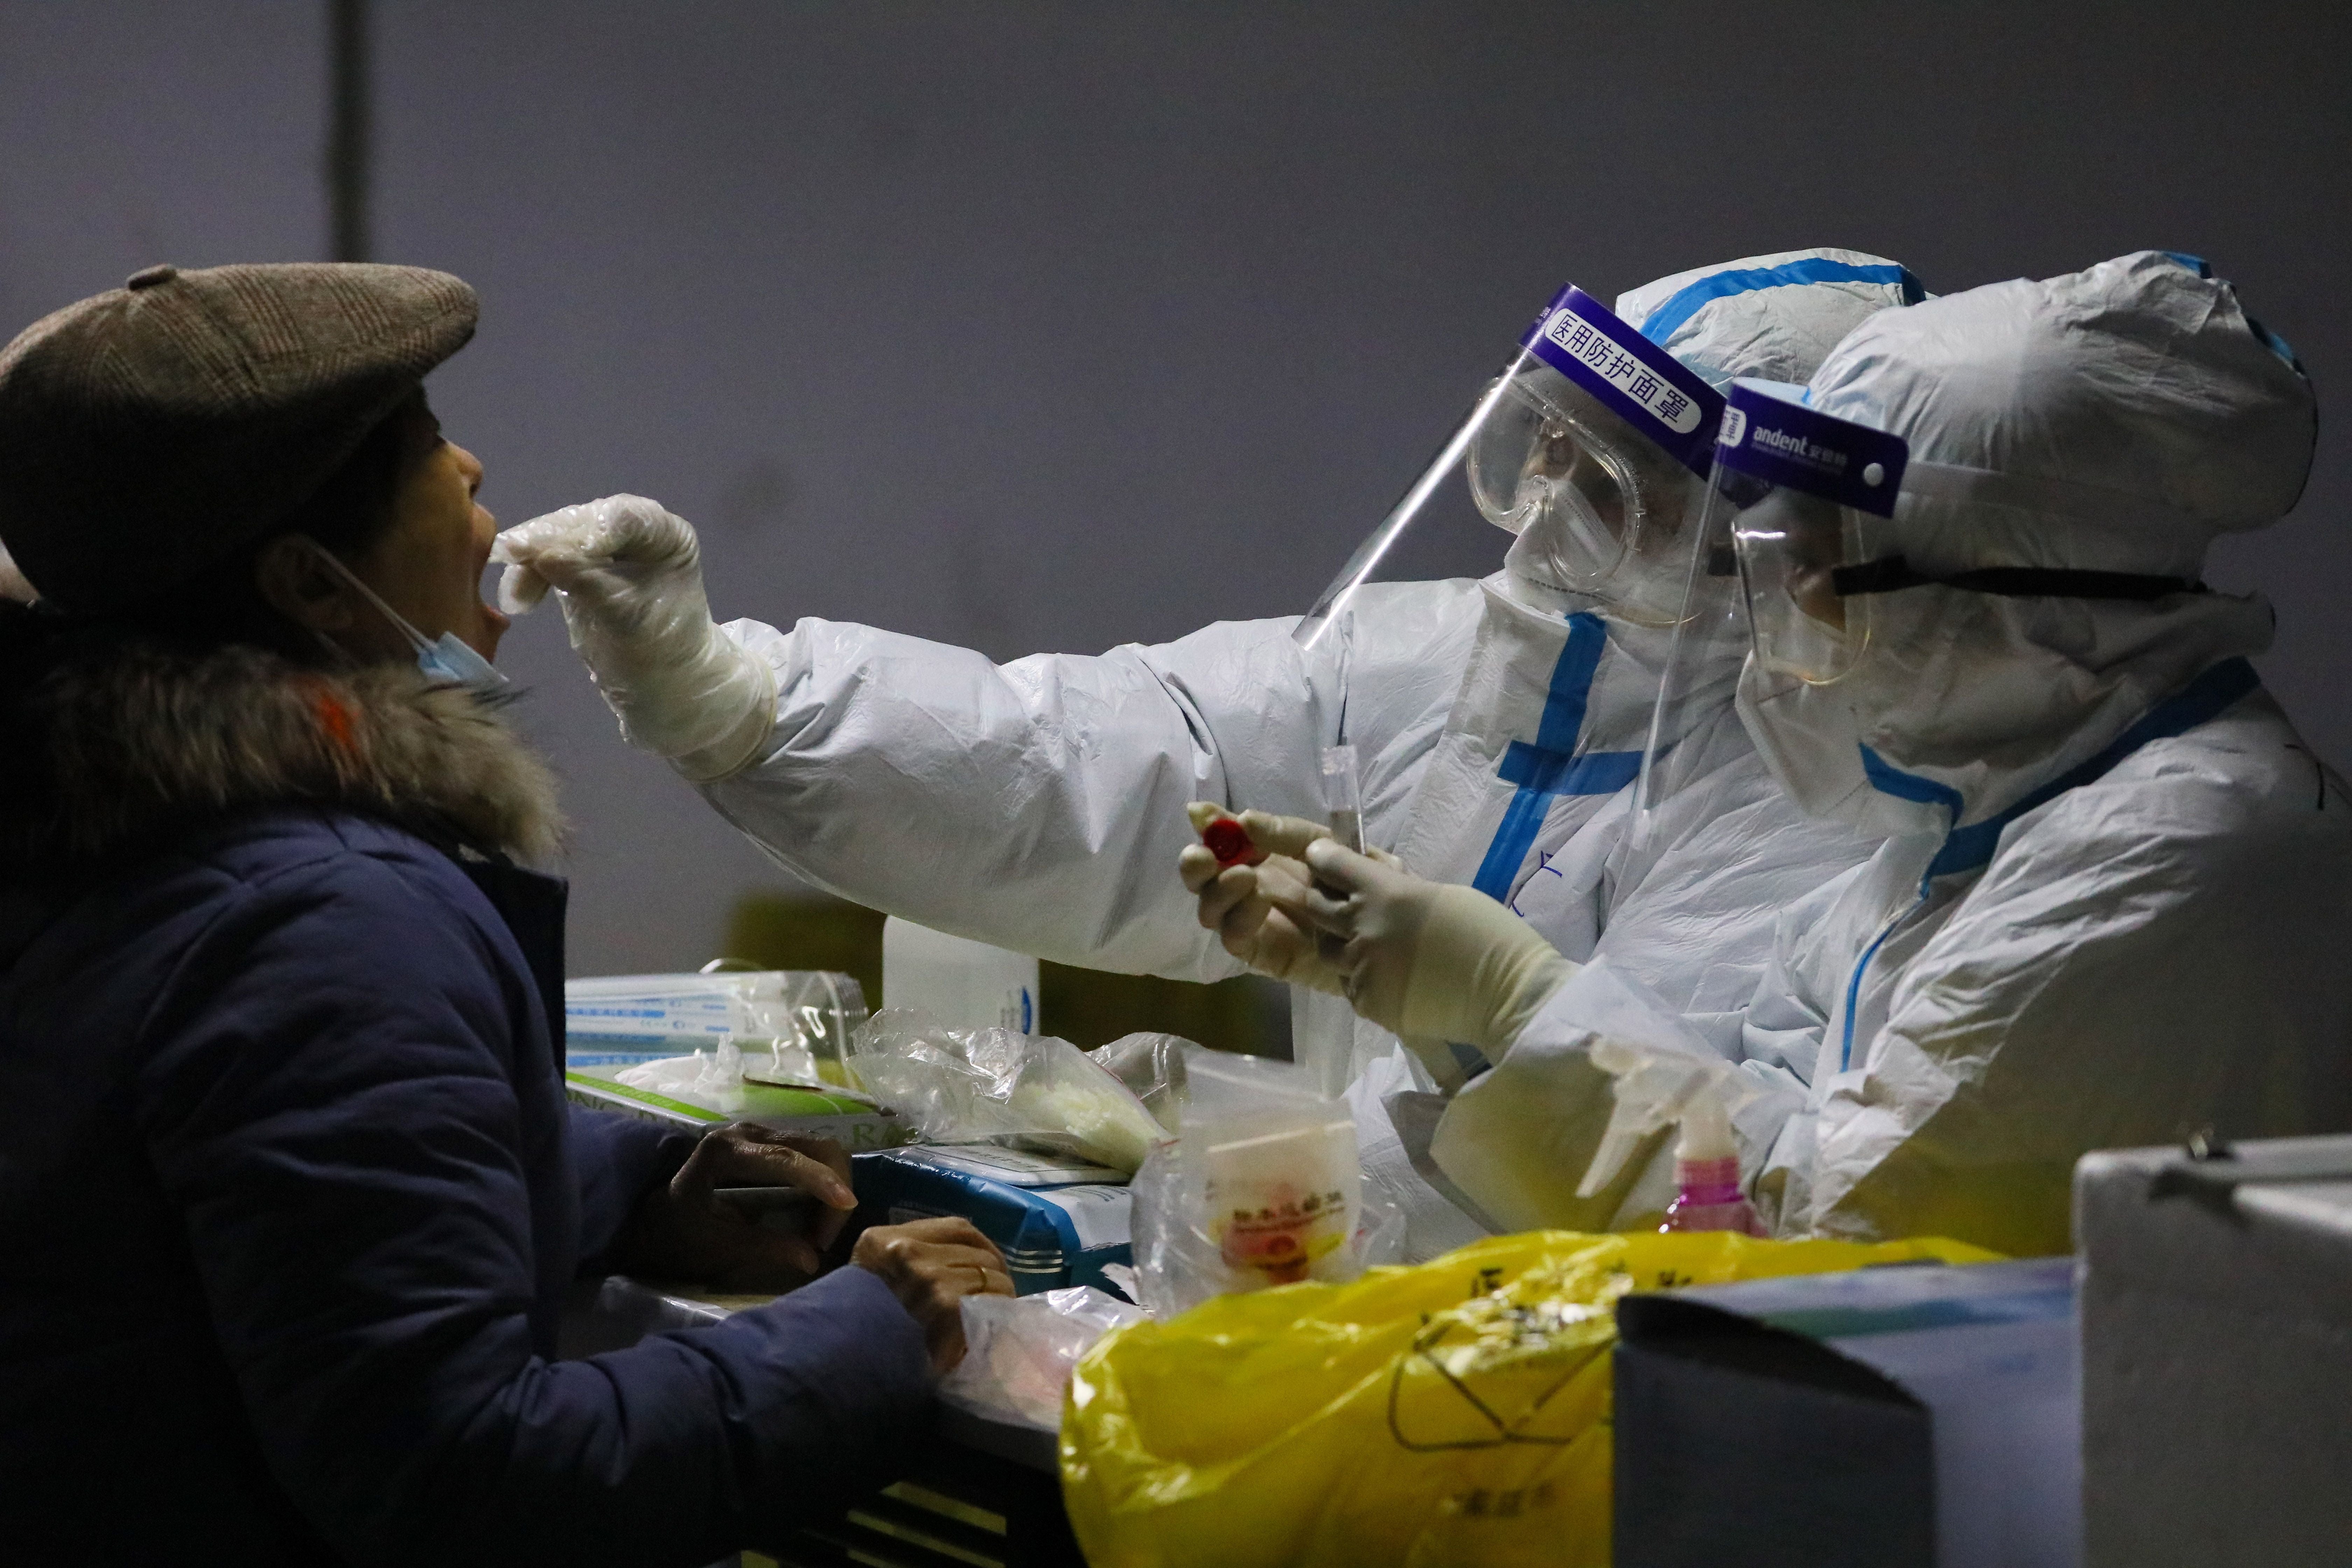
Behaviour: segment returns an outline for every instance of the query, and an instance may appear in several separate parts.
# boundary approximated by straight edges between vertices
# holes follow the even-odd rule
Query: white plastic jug
[[[891,1008],[916,1008],[956,1030],[1000,1027],[1034,1034],[1040,1028],[1037,1006],[1039,964],[1035,958],[947,934],[894,917],[886,920],[883,935],[883,1005]]]

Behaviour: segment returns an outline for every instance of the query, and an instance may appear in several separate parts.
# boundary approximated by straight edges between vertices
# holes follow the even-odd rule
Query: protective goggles
[[[1655,809],[1677,792],[1700,763],[1699,749],[1686,744],[1705,710],[1721,706],[1723,676],[1748,652],[1770,684],[1831,685],[1850,676],[1868,656],[1885,595],[1931,585],[2008,597],[2146,601],[2209,591],[2192,579],[2096,570],[1996,565],[1938,574],[1918,571],[1889,545],[1897,496],[1921,493],[1982,506],[2020,505],[2044,513],[2098,521],[2100,498],[2063,484],[1912,460],[1901,437],[1806,407],[1801,386],[1743,380],[1733,384],[1721,418],[1713,463],[1638,785],[1636,843],[1647,842]],[[1729,601],[1710,585],[1737,574],[1742,591]]]
[[[1706,716],[1728,710],[1740,665],[1748,656],[1782,679],[1823,685],[1849,675],[1870,645],[1871,599],[1842,592],[1840,574],[1874,562],[1907,467],[1907,447],[1900,438],[1804,407],[1800,387],[1745,380],[1734,384],[1720,418],[1711,472],[1685,574],[1682,608],[1670,644],[1637,788],[1635,842],[1646,844],[1656,810],[1706,764],[1700,737]],[[1742,591],[1735,597],[1722,589],[1735,574]]]
[[[1518,535],[1509,555],[1515,569],[1551,588],[1591,596],[1616,613],[1662,625],[1670,622],[1682,599],[1682,574],[1723,400],[1705,381],[1572,284],[1556,294],[1454,433],[1316,602],[1295,633],[1301,644],[1313,647],[1368,584],[1448,575],[1484,575],[1492,548],[1475,542],[1486,522]]]
[[[1770,383],[1737,382],[1727,401],[1716,448],[1716,473],[1698,530],[1703,538],[1729,540],[1741,584],[1756,658],[1766,669],[1813,685],[1832,683],[1851,673],[1870,646],[1873,601],[1867,591],[1856,594],[1851,574],[1883,560],[1881,549],[1907,464],[1907,447],[1899,437],[1807,408]]]
[[[1729,395],[1715,454],[1715,474],[1698,530],[1703,540],[1728,541],[1740,576],[1756,659],[1767,671],[1815,686],[1842,680],[1867,657],[1883,595],[1931,585],[2004,597],[2147,601],[2208,590],[2192,579],[2109,571],[2025,566],[1992,566],[1940,574],[1921,572],[1888,545],[1897,493],[1949,497],[1979,506],[2021,504],[2042,513],[2098,521],[2077,487],[1912,460],[1901,437],[1807,408],[1778,383],[1739,382]]]

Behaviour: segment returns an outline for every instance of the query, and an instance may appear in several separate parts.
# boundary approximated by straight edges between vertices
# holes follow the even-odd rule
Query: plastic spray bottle
[[[1711,1086],[1696,1092],[1683,1111],[1675,1155],[1675,1176],[1679,1194],[1667,1208],[1661,1232],[1733,1231],[1759,1237],[1768,1234],[1754,1207],[1741,1190],[1738,1153],[1721,1097]]]
[[[1665,1127],[1679,1127],[1675,1169],[1679,1194],[1667,1208],[1662,1232],[1732,1231],[1762,1237],[1769,1233],[1740,1187],[1738,1151],[1731,1132],[1730,1114],[1759,1092],[1748,1079],[1721,1058],[1653,1049],[1605,1038],[1594,1042],[1591,1054],[1595,1066],[1613,1076],[1616,1104],[1609,1126],[1578,1191],[1580,1197],[1597,1197],[1616,1176],[1643,1140]]]

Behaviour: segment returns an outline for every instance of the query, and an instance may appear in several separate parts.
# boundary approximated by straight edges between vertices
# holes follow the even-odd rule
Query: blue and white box
[[[968,1218],[1004,1253],[1017,1295],[1028,1295],[1079,1284],[1126,1293],[1101,1272],[1106,1265],[1131,1263],[1131,1196],[1125,1173],[1066,1157],[989,1144],[912,1145],[853,1158],[853,1184],[860,1205],[855,1221],[860,1227],[948,1215]]]

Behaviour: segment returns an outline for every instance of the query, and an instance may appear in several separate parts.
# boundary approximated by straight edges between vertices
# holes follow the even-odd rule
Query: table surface
[[[581,1306],[586,1315],[574,1321],[593,1349],[618,1348],[613,1342],[631,1342],[646,1332],[715,1323],[734,1311],[766,1304],[775,1298],[762,1295],[719,1294],[668,1284],[655,1284],[614,1275],[590,1289]],[[1052,1430],[993,1419],[941,1402],[933,1431],[942,1441],[1048,1475],[1058,1475],[1057,1433]]]
[[[1045,1474],[1059,1476],[1058,1433],[1030,1426],[993,1420],[941,1402],[933,1431],[942,1441],[984,1453]]]

